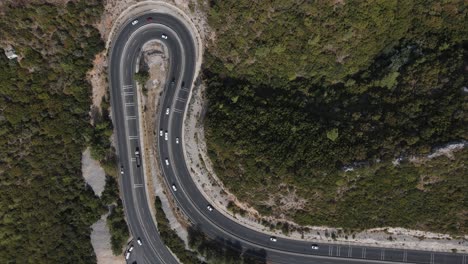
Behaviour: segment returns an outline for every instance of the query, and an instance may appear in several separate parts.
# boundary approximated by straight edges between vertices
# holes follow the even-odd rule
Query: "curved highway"
[[[123,168],[123,174],[121,178],[121,191],[128,224],[134,240],[130,243],[135,247],[130,255],[129,262],[146,263],[178,263],[160,239],[150,211],[146,194],[141,155],[143,147],[140,136],[137,95],[133,76],[141,49],[144,43],[154,39],[160,40],[168,49],[170,57],[169,75],[160,103],[161,110],[158,114],[158,130],[155,134],[158,138],[158,147],[160,163],[167,185],[177,187],[177,191],[171,190],[179,207],[194,225],[209,237],[225,244],[229,244],[237,248],[248,251],[269,263],[378,263],[391,262],[468,264],[467,255],[396,249],[329,244],[320,243],[317,250],[311,248],[312,242],[295,240],[279,237],[276,242],[270,241],[270,235],[250,229],[236,222],[216,210],[208,211],[208,202],[192,180],[184,158],[182,136],[184,115],[190,98],[190,91],[194,77],[195,65],[195,44],[188,29],[177,19],[167,14],[149,12],[134,18],[123,25],[111,46],[109,79],[111,88],[111,99],[113,120],[117,135],[117,146],[120,163]],[[140,238],[142,245],[138,245],[136,238]],[[164,136],[158,135],[161,129]],[[165,114],[168,107],[170,114]],[[167,130],[167,141],[164,134]],[[168,37],[162,39],[163,34]]]

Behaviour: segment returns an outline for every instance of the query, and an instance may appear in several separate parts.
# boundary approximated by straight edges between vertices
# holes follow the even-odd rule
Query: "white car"
[[[138,237],[137,242],[141,247],[142,243],[142,242],[140,238],[139,239]]]
[[[160,130],[160,131],[159,135],[162,136],[163,136],[163,130]]]
[[[179,138],[177,136],[176,140],[176,144],[179,144]]]
[[[316,244],[312,244],[311,248],[315,250],[318,250],[319,248],[320,247]]]
[[[135,157],[138,158],[139,158],[140,154],[139,151],[139,147],[136,147],[135,153]]]
[[[120,171],[121,175],[125,174],[124,173],[124,169],[122,165]]]
[[[213,211],[213,207],[211,205],[207,205],[207,208],[210,212]]]
[[[175,184],[174,185],[173,183],[172,188],[175,193],[177,190],[177,188]]]
[[[169,133],[165,132],[165,139],[167,142],[168,138],[168,134]]]
[[[271,236],[270,239],[270,241],[275,242],[277,242],[277,238],[275,236]]]
[[[134,20],[133,22],[132,20],[132,25],[136,25],[138,22],[138,20]]]
[[[166,157],[165,162],[168,167],[169,165],[169,161]]]
[[[130,249],[129,247],[128,252],[132,252],[132,251],[134,248],[133,244],[131,247],[130,245]]]
[[[163,34],[162,35],[161,37],[164,39],[168,39],[167,35]]]
[[[166,115],[169,115],[170,109],[171,108],[167,108],[166,111]]]
[[[129,258],[131,253],[129,252],[127,252],[125,258],[127,261]]]

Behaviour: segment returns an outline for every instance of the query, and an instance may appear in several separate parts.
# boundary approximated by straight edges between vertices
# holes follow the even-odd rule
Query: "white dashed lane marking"
[[[129,90],[133,89],[133,86],[131,85],[123,85],[122,89],[125,91],[125,90]]]

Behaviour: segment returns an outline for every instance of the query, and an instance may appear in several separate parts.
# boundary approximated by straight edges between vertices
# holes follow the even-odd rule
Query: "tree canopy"
[[[90,226],[97,221],[103,206],[90,187],[86,185],[81,174],[81,154],[93,133],[89,122],[90,86],[86,80],[86,72],[91,68],[95,53],[103,49],[99,33],[92,25],[101,14],[103,4],[99,1],[70,1],[65,5],[55,5],[37,2],[30,3],[8,1],[2,5],[0,20],[0,38],[14,47],[19,56],[18,60],[9,60],[1,53],[0,58],[0,158],[0,236],[0,259],[2,263],[95,263],[96,259],[90,240]]]
[[[466,93],[462,89],[466,85],[468,49],[466,20],[467,10],[463,1],[312,1],[211,1],[209,21],[216,35],[205,57],[204,77],[208,87],[209,108],[205,125],[208,149],[218,174],[230,190],[265,213],[279,213],[281,196],[294,191],[299,199],[306,199],[304,207],[286,213],[302,224],[326,224],[359,228],[379,226],[383,223],[442,232],[466,233],[466,224],[459,216],[461,206],[447,207],[442,210],[451,216],[450,227],[445,226],[438,214],[427,215],[423,205],[408,213],[420,222],[406,222],[397,217],[399,203],[409,203],[411,198],[424,205],[430,195],[439,209],[446,204],[457,204],[465,196],[452,196],[442,190],[453,188],[460,195],[457,185],[466,180],[467,174],[461,163],[447,159],[437,164],[443,164],[455,174],[457,181],[446,180],[447,175],[443,169],[433,172],[440,178],[439,187],[424,192],[417,189],[417,179],[424,176],[421,168],[407,163],[408,169],[394,169],[390,162],[395,158],[426,155],[435,148],[451,142],[467,140]],[[390,182],[382,185],[392,190],[386,197],[394,195],[398,187],[390,184],[404,175],[413,181],[404,187],[405,193],[415,193],[395,200],[386,199],[388,210],[382,209],[381,215],[367,210],[378,196],[377,187],[367,193],[367,197],[352,209],[369,216],[364,220],[355,213],[348,220],[344,218],[351,209],[339,210],[354,199],[342,194],[359,187],[348,181],[342,170],[346,166],[363,167],[361,177],[373,182],[377,167],[380,175],[386,175]],[[363,185],[356,192],[365,193],[368,185]],[[380,220],[386,217],[395,221]],[[287,186],[280,191],[278,186]],[[275,206],[264,206],[273,202]]]

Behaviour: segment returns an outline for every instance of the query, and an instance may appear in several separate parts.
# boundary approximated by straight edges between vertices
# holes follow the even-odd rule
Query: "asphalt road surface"
[[[169,75],[160,103],[162,109],[158,114],[158,130],[155,134],[158,139],[158,148],[161,167],[168,186],[176,185],[177,191],[170,190],[178,205],[196,228],[218,242],[243,251],[269,263],[282,263],[286,264],[305,263],[391,263],[468,264],[467,255],[424,251],[318,243],[320,249],[316,250],[310,247],[315,242],[295,240],[279,237],[276,242],[270,241],[270,235],[258,232],[242,225],[214,210],[208,210],[209,203],[199,191],[191,177],[185,161],[182,139],[183,119],[188,104],[195,67],[195,45],[187,28],[177,19],[167,14],[148,12],[129,21],[121,28],[111,47],[109,80],[111,87],[111,98],[113,122],[117,133],[117,145],[120,164],[123,168],[121,179],[121,191],[128,224],[134,240],[129,244],[135,246],[129,257],[128,263],[178,263],[176,259],[162,242],[150,212],[145,187],[142,159],[137,158],[136,150],[139,149],[140,155],[144,147],[140,138],[137,96],[133,76],[143,43],[156,39],[167,45],[170,57]],[[138,245],[136,238],[141,238],[142,246]],[[167,142],[164,137],[166,130],[169,136]],[[163,137],[159,136],[159,130],[163,130]],[[161,38],[164,33],[168,39]],[[131,23],[138,19],[136,25]],[[168,107],[169,115],[165,114]],[[176,143],[176,137],[181,141]]]

